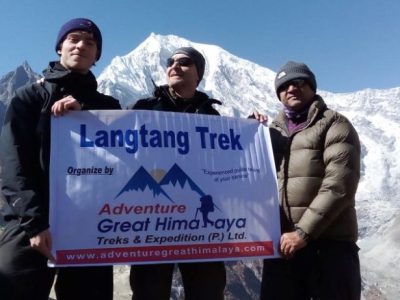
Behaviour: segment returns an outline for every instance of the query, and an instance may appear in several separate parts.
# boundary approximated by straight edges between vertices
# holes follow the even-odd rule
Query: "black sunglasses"
[[[280,86],[279,91],[285,91],[290,87],[288,86],[293,86],[297,88],[303,88],[307,83],[307,81],[303,79],[295,79],[290,81],[289,81],[281,85],[281,88]]]
[[[187,57],[182,57],[177,59],[169,58],[167,60],[167,67],[170,67],[175,64],[176,62],[178,66],[189,66],[194,64],[194,62],[191,58]]]

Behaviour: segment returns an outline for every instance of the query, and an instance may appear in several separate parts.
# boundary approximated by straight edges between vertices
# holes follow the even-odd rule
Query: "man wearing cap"
[[[205,60],[202,54],[192,47],[183,47],[174,51],[167,61],[166,75],[168,84],[154,88],[154,97],[140,100],[128,108],[150,110],[220,115],[212,104],[221,104],[219,100],[212,99],[196,89],[203,77],[205,68]],[[179,263],[178,266],[181,273],[185,294],[185,299],[200,299],[215,300],[224,299],[224,290],[226,282],[225,266],[223,262],[206,262],[204,263]],[[132,300],[170,300],[174,264],[155,264],[153,265],[135,265],[131,266],[130,282],[133,293]]]
[[[51,252],[51,229],[49,225],[49,171],[50,149],[50,115],[62,115],[73,109],[120,109],[119,102],[115,99],[97,92],[97,81],[89,69],[101,57],[102,39],[99,28],[91,20],[79,18],[71,20],[62,26],[57,37],[55,49],[60,57],[59,61],[51,62],[44,72],[44,79],[39,82],[19,89],[9,105],[2,130],[0,142],[2,193],[7,202],[1,210],[7,226],[0,237],[0,272],[9,283],[9,293],[14,295],[7,299],[28,300],[47,300],[55,277],[56,270],[47,267],[47,260],[53,260]],[[112,267],[59,268],[55,288],[57,299],[113,299]]]
[[[272,259],[264,261],[261,295],[261,299],[360,299],[361,284],[357,242],[358,232],[355,205],[355,195],[360,175],[360,145],[357,133],[349,120],[342,115],[328,108],[322,98],[316,94],[317,83],[313,72],[303,63],[288,61],[276,75],[275,84],[276,92],[283,105],[283,109],[271,124],[271,136],[277,172],[280,195],[281,221],[282,234],[280,242],[281,259]]]

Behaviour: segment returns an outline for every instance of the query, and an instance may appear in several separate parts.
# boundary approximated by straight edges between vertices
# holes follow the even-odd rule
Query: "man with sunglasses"
[[[205,68],[205,60],[202,54],[192,47],[183,47],[174,51],[167,61],[166,75],[168,84],[154,88],[154,97],[140,100],[128,108],[137,109],[204,114],[213,115],[220,115],[212,104],[221,104],[219,100],[212,99],[196,89],[203,77]],[[203,263],[179,263],[178,267],[181,273],[186,299],[201,299],[214,300],[224,299],[224,290],[226,282],[225,266],[223,262],[207,262]],[[131,266],[130,282],[133,293],[132,300],[170,300],[174,264],[154,264],[152,265],[135,265]]]
[[[280,193],[281,223],[282,236],[280,242],[281,259],[272,259],[264,261],[261,295],[261,299],[360,299],[361,284],[357,242],[358,232],[355,205],[355,195],[360,175],[360,145],[357,133],[349,120],[342,115],[328,108],[322,98],[316,94],[317,83],[313,72],[303,63],[288,61],[276,75],[275,86],[277,94],[283,105],[283,109],[271,124],[271,139],[273,147]]]

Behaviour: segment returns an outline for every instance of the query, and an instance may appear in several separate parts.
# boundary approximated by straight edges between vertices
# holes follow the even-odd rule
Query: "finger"
[[[52,236],[50,232],[49,233],[47,237],[46,242],[47,253],[46,258],[47,256],[49,260],[53,262],[55,261],[55,259],[51,252],[52,248]]]
[[[55,116],[57,112],[56,113],[56,108],[57,104],[55,104],[57,103],[53,104],[51,108],[51,111]]]
[[[66,103],[66,110],[76,110],[76,102],[74,101],[68,101],[70,102]]]
[[[280,249],[282,253],[286,254],[286,243],[282,243]]]
[[[55,259],[51,252],[49,248],[45,247],[43,247],[40,252],[51,261],[55,261]]]
[[[51,252],[47,252],[49,253],[45,256],[52,262],[55,262],[56,260],[54,256],[53,256]]]
[[[52,107],[52,111],[55,116],[58,116],[62,114],[62,109],[61,111],[60,103],[55,103]]]

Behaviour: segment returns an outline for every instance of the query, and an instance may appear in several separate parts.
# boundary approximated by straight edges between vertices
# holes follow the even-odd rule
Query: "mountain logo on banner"
[[[175,163],[172,167],[165,175],[160,182],[160,186],[170,185],[171,183],[174,187],[175,186],[179,183],[180,187],[183,188],[187,182],[188,185],[189,183],[190,188],[201,196],[205,196],[205,194],[200,188],[182,169]]]
[[[170,201],[174,203],[174,202],[167,194],[162,188],[161,186],[145,168],[142,165],[131,178],[123,188],[117,195],[115,199],[119,197],[122,194],[133,190],[138,191],[144,191],[148,187],[153,193],[153,197],[157,196],[161,194],[167,197]]]
[[[208,223],[214,223],[208,218],[208,214],[216,209],[221,211],[219,207],[214,204],[212,196],[205,193],[176,163],[166,172],[162,170],[157,170],[157,172],[149,172],[142,166],[137,170],[117,195],[115,198],[116,199],[125,193],[133,191],[145,191],[146,189],[151,191],[154,198],[160,195],[164,196],[173,203],[176,203],[176,198],[179,198],[176,193],[181,194],[185,194],[185,199],[193,197],[200,200],[200,207],[196,209],[195,219],[200,211],[202,215],[205,228]],[[188,192],[192,193],[189,197],[187,196]],[[175,192],[174,196],[171,195]]]

